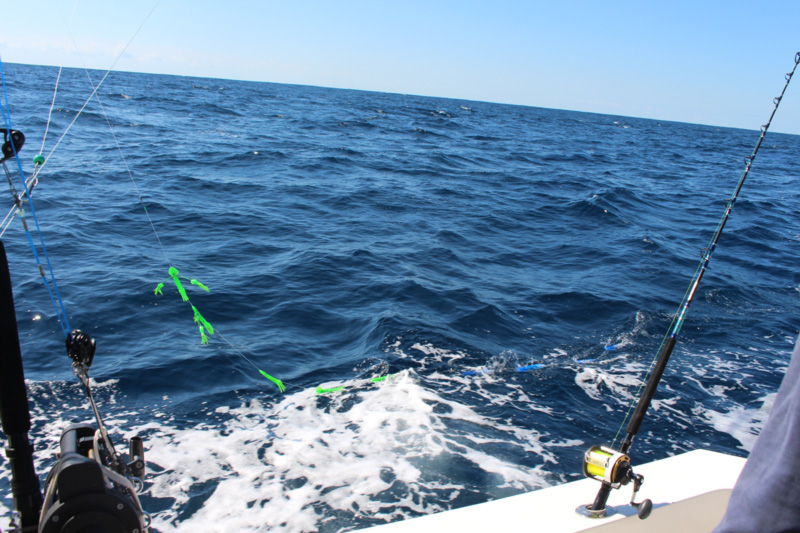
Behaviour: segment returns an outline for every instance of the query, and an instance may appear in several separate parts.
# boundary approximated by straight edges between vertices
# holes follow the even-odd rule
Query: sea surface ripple
[[[524,492],[578,478],[585,448],[614,440],[740,175],[759,132],[471,101],[265,83],[112,72],[49,158],[33,196],[39,222],[72,328],[83,328],[99,342],[93,372],[99,404],[118,443],[139,433],[145,441],[149,472],[143,501],[158,531],[347,531]],[[800,329],[800,136],[768,133],[694,302],[661,388],[632,451],[639,464],[699,447],[745,456],[762,427]],[[10,259],[40,476],[52,466],[61,428],[92,417],[64,353],[63,337],[21,226],[16,220],[3,238]],[[44,137],[57,68],[5,65],[12,124],[28,136],[21,157],[27,173]],[[93,91],[85,71],[63,70],[43,153],[47,156]],[[210,287],[208,294],[187,282],[191,302],[216,329],[203,346],[191,310],[169,282],[169,265]],[[11,507],[7,459],[0,456],[0,515]],[[285,394],[260,376],[256,367],[284,381]],[[318,396],[316,387],[344,389]],[[163,296],[153,290],[166,279]],[[104,73],[89,71],[94,84]]]

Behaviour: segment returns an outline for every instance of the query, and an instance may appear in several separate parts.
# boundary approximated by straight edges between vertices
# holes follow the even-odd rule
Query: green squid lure
[[[330,388],[324,388],[319,385],[316,389],[316,394],[321,395],[333,393],[348,389],[346,386],[338,386]],[[393,377],[398,374],[387,374],[382,376],[372,377],[369,381],[373,383],[378,383],[387,379]]]
[[[260,374],[277,385],[281,393],[285,392],[285,387],[281,380],[278,379],[273,377],[262,370],[259,369]]]
[[[168,272],[170,277],[157,285],[153,294],[159,295],[163,295],[162,289],[167,281],[171,278],[175,285],[183,301],[188,302],[189,298],[180,278],[187,280],[193,285],[197,286],[206,292],[210,292],[209,288],[195,279],[191,279],[180,276],[179,272],[176,268],[171,266]],[[213,326],[203,317],[196,307],[192,305],[192,309],[194,313],[194,321],[198,326],[202,344],[208,344],[209,340],[207,335],[212,335],[214,332]]]
[[[154,291],[154,295],[163,295],[162,291],[166,283],[171,279],[175,285],[183,301],[188,303],[189,299],[186,291],[180,279],[188,280],[190,284],[198,287],[206,292],[211,292],[208,287],[195,279],[191,279],[181,276],[178,270],[174,267],[170,267],[168,272],[170,277],[166,279],[157,285]],[[209,335],[214,335],[214,327],[206,320],[195,306],[190,304],[194,315],[194,321],[198,328],[201,338],[201,344],[209,344]],[[264,371],[256,367],[261,375],[275,384],[279,389],[282,394],[285,390],[285,386],[282,381],[270,375]],[[255,367],[255,365],[242,354],[241,355],[249,362]]]

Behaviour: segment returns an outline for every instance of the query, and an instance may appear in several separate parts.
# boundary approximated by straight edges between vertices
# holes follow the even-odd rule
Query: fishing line
[[[154,12],[162,0],[158,0],[133,35],[128,41],[117,56],[110,67],[105,73],[97,85],[81,107],[76,115],[70,123],[45,159],[40,166],[39,171],[45,166],[68,132],[80,116],[88,104],[95,95],[108,76],[112,71],[118,62]],[[77,50],[77,45],[71,32],[68,27],[69,34]]]
[[[62,64],[59,68],[57,77],[53,93],[53,98],[49,109],[44,135],[43,133],[42,145],[38,153],[41,154],[44,152],[46,140],[50,125],[52,117],[52,112],[54,108],[58,90],[58,88],[62,71],[64,59],[62,57]],[[66,51],[65,49],[64,55],[66,55]]]
[[[123,151],[114,131],[101,100],[95,91],[94,96],[99,106],[101,112],[109,128],[109,130],[126,171],[135,191],[156,239],[167,263],[172,268],[172,264],[164,247],[160,237],[150,216],[143,199],[137,184],[133,177],[132,173],[125,157]],[[89,72],[85,65],[82,56],[78,50],[78,54],[84,64],[84,70],[87,76],[90,86],[94,86]]]
[[[40,157],[44,151],[44,146],[47,139],[47,133],[50,129],[50,125],[53,115],[53,109],[56,104],[56,96],[58,93],[58,85],[61,80],[61,72],[64,68],[64,61],[67,56],[67,46],[64,46],[64,52],[61,56],[61,64],[58,68],[58,76],[56,76],[56,82],[53,88],[53,100],[50,104],[50,108],[47,112],[47,122],[44,127],[44,135],[42,135],[42,147],[38,149]],[[78,9],[78,0],[76,0],[72,7],[72,11],[67,28],[67,32],[72,39],[74,45],[75,40],[72,36],[72,24],[75,19],[75,13]],[[41,164],[37,164],[32,171],[35,177],[41,169]],[[57,3],[59,12],[61,12],[61,5]]]
[[[744,158],[745,167],[737,184],[733,195],[725,201],[726,207],[707,246],[701,250],[701,257],[698,267],[657,353],[653,359],[634,400],[625,416],[612,443],[612,449],[630,416],[626,437],[620,446],[624,454],[630,446],[654,393],[687,315],[688,309],[697,293],[698,288],[733,208],[767,132],[795,72],[800,64],[800,52],[795,55],[795,64],[791,72],[785,75],[786,82],[780,95],[773,99],[774,106],[767,123],[761,126],[759,137],[751,154]],[[635,411],[631,417],[632,405],[636,404]]]
[[[41,165],[44,161],[42,154],[44,150],[47,136],[52,119],[52,113],[54,108],[61,76],[66,55],[67,47],[65,46],[54,87],[53,96],[48,112],[48,115],[42,140],[42,145],[39,151],[39,155],[34,158],[35,165],[33,175],[27,179],[28,184],[31,191],[38,182],[37,176]],[[0,224],[1,229],[0,232],[1,239],[9,227],[18,209],[16,206],[11,208],[6,216]],[[77,0],[73,7],[73,11],[68,30],[71,26],[77,6]]]
[[[166,262],[169,267],[168,272],[170,277],[158,284],[153,293],[159,295],[163,294],[162,290],[166,282],[171,278],[183,301],[189,303],[193,311],[194,321],[197,325],[201,338],[201,344],[209,344],[208,335],[212,335],[216,332],[230,348],[244,359],[258,371],[262,376],[271,381],[279,388],[280,392],[284,392],[285,386],[281,381],[262,370],[229,341],[205,319],[197,308],[192,303],[179,279],[186,279],[193,285],[197,286],[206,292],[210,292],[209,288],[195,279],[191,279],[180,275],[178,270],[173,266],[147,208],[138,186],[134,178],[112,126],[98,95],[94,95],[99,105],[124,166],[155,237],[164,256]],[[89,72],[85,68],[90,85],[92,81]]]
[[[90,100],[94,97],[108,126],[118,152],[141,205],[167,264],[170,277],[158,284],[154,292],[157,295],[163,294],[162,290],[166,282],[171,279],[175,285],[183,301],[189,304],[193,312],[193,318],[198,327],[202,344],[208,344],[210,335],[217,333],[230,348],[248,362],[265,378],[273,382],[284,393],[285,387],[281,381],[259,368],[206,320],[190,299],[180,280],[182,278],[199,287],[206,292],[210,292],[209,288],[196,280],[181,276],[172,263],[149,213],[139,188],[111,124],[101,100],[97,92],[100,86],[105,80],[121,56],[147,21],[161,1],[159,0],[142,23],[137,31],[97,85],[95,86],[71,31],[69,33],[78,54],[84,67],[89,83],[93,90],[76,117],[72,121],[48,156],[48,160],[72,125],[88,104]],[[39,172],[44,163],[43,161],[38,168]]]
[[[19,209],[16,204],[17,204],[19,200],[20,205],[25,201],[27,194],[32,193],[33,189],[38,183],[38,178],[34,175],[33,175],[25,180],[28,187],[28,193],[24,192],[20,195],[16,195],[16,191],[11,192],[15,199],[15,204],[9,211],[0,226],[2,226],[2,230],[0,230],[0,239],[2,237],[10,226],[15,216]],[[41,156],[37,156],[34,160],[37,166]]]
[[[262,376],[276,384],[281,392],[285,392],[285,387],[282,381],[268,374],[262,370],[250,359],[246,356],[234,345],[217,329],[217,333],[231,349],[256,369]]]
[[[56,312],[57,319],[65,337],[69,337],[71,331],[65,309],[46,248],[34,206],[17,151],[15,144],[13,140],[10,144],[20,177],[27,196],[31,213],[39,238],[40,243],[50,277],[49,282],[45,272],[33,239],[24,216],[24,212],[22,208],[22,200],[13,187],[5,162],[3,164],[5,170],[15,198],[16,206],[21,218],[27,239],[36,263]],[[0,82],[2,86],[5,107],[2,107],[3,120],[9,133],[13,131],[10,113],[10,109],[2,59],[0,57]]]
[[[11,145],[25,192],[23,196],[15,195],[15,202],[18,206],[6,218],[13,218],[15,211],[20,213],[24,229],[36,263],[56,311],[59,324],[65,337],[69,337],[71,329],[68,320],[67,315],[46,249],[30,191],[16,148],[12,141]],[[37,162],[34,179],[43,168],[85,108],[134,39],[162,0],[158,0],[134,34],[124,47],[96,87],[61,136],[46,158]],[[48,281],[31,235],[23,216],[22,199],[27,196],[30,207],[31,214],[35,224],[43,254],[50,274],[50,280]],[[10,109],[5,81],[4,70],[0,58],[0,76],[2,82],[5,105],[3,112],[4,123],[9,131],[13,130],[10,115]],[[71,37],[73,34],[68,30]],[[59,69],[59,80],[61,71]]]
[[[230,348],[249,363],[265,378],[272,382],[279,388],[280,392],[284,392],[285,387],[281,380],[277,379],[261,369],[256,365],[228,340],[205,319],[199,311],[192,303],[180,279],[185,279],[189,281],[191,285],[197,286],[206,292],[210,292],[209,288],[195,279],[190,279],[180,275],[179,271],[173,266],[169,266],[169,277],[157,285],[154,291],[154,295],[161,295],[165,284],[171,279],[180,295],[182,300],[190,305],[194,316],[194,321],[198,326],[202,344],[209,344],[208,336],[217,333]]]
[[[90,84],[94,89],[51,150],[47,157],[42,156],[44,149],[47,135],[51,121],[51,117],[55,102],[58,87],[63,67],[63,59],[56,81],[52,103],[49,111],[41,148],[38,155],[34,158],[35,166],[32,177],[28,179],[28,184],[32,183],[31,190],[38,182],[38,175],[84,110],[111,71],[149,19],[162,0],[158,0],[134,34],[119,54],[95,88],[89,76]],[[12,208],[2,222],[3,229],[0,233],[1,238],[11,223],[8,217],[13,218],[18,209]],[[89,74],[72,33],[71,22],[66,29],[84,66],[84,70]],[[21,198],[23,199],[31,193],[26,189]],[[73,9],[73,19],[77,6],[77,0]]]
[[[15,204],[9,211],[3,221],[0,226],[2,226],[2,230],[0,230],[0,239],[1,239],[9,227],[12,221],[18,210],[17,206]]]
[[[49,128],[51,122],[52,112],[54,108],[60,80],[68,47],[65,46],[62,58],[54,88],[52,101],[48,112],[48,116],[42,141],[42,145],[39,151],[40,156],[44,152],[46,140]],[[71,17],[67,28],[68,34],[72,37],[71,29],[77,9],[78,0],[75,0]],[[34,171],[34,175],[38,173],[39,166],[37,165]],[[59,12],[61,9],[60,3],[58,4]]]

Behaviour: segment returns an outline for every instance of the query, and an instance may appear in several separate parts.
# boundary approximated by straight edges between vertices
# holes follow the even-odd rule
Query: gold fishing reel
[[[642,475],[634,473],[630,463],[630,457],[626,454],[605,446],[593,446],[584,454],[583,467],[583,472],[586,477],[599,481],[603,484],[593,504],[580,506],[576,510],[579,514],[592,518],[603,518],[614,514],[614,510],[605,506],[611,489],[617,489],[622,485],[633,483],[633,493],[631,498],[630,505],[635,508],[640,519],[648,518],[652,510],[652,502],[648,498],[639,503],[635,501],[644,479]]]
[[[630,460],[629,456],[613,449],[603,446],[593,446],[585,453],[583,463],[583,472],[585,476],[608,484],[617,489],[621,484],[625,484],[627,474],[630,469]]]

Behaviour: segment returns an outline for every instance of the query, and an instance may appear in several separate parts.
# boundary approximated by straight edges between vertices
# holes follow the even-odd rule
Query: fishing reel
[[[84,387],[97,422],[97,429],[87,424],[70,425],[62,434],[60,442],[60,458],[48,474],[45,484],[45,494],[39,521],[39,533],[67,533],[89,531],[124,533],[145,533],[150,525],[150,517],[143,509],[137,495],[142,490],[145,471],[143,440],[137,436],[130,439],[129,463],[123,462],[115,450],[93,398],[88,370],[93,361],[96,349],[96,341],[80,330],[73,330],[66,339],[67,354],[73,362],[73,368]]]
[[[2,132],[4,137],[4,141],[2,145],[0,145],[0,152],[3,156],[0,156],[0,163],[12,158],[17,154],[24,144],[25,140],[25,136],[21,131],[15,130],[11,130],[0,128],[0,132]]]
[[[609,484],[613,488],[617,489],[623,484],[627,484],[626,474],[630,471],[630,458],[625,454],[604,446],[593,446],[585,453],[583,463],[583,472],[585,476]]]
[[[640,519],[648,518],[652,510],[652,500],[646,499],[638,503],[634,501],[644,481],[644,477],[639,474],[635,474],[630,464],[630,457],[626,454],[605,446],[593,446],[585,453],[582,467],[583,473],[586,477],[600,481],[603,485],[594,503],[590,505],[582,505],[576,510],[581,514],[593,518],[601,518],[612,515],[614,511],[606,507],[606,502],[611,489],[618,489],[622,486],[633,482],[633,493],[631,498],[630,505],[635,508]]]
[[[120,468],[124,473],[115,471],[112,467],[116,459],[112,450],[107,449],[100,431],[89,425],[73,425],[65,429],[60,439],[60,458],[49,472],[45,482],[45,494],[39,524],[39,533],[61,533],[91,531],[122,533],[146,533],[150,524],[150,517],[144,512],[137,496],[143,485],[145,466],[142,440],[136,436],[130,440],[130,462]]]
[[[110,533],[145,533],[150,525],[150,517],[143,509],[137,495],[144,487],[145,464],[143,442],[138,436],[130,439],[129,462],[123,462],[115,450],[93,398],[88,370],[92,363],[96,349],[96,341],[79,330],[75,330],[66,338],[66,347],[74,369],[84,387],[97,422],[97,428],[86,424],[74,424],[64,430],[61,437],[59,459],[47,475],[38,526],[39,533],[105,532]]]

